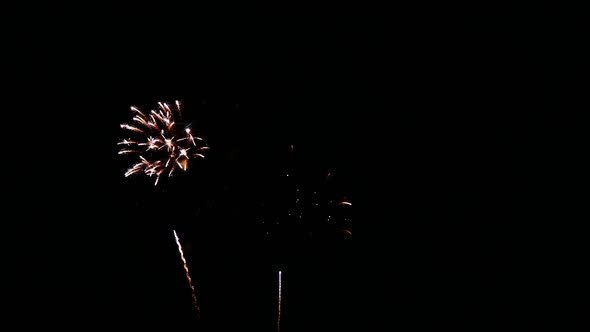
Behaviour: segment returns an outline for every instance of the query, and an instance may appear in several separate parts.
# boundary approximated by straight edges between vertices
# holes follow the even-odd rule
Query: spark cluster
[[[203,139],[193,135],[190,125],[182,126],[179,122],[181,118],[181,104],[177,99],[171,107],[168,103],[158,102],[158,108],[147,113],[134,106],[130,106],[133,116],[130,123],[123,123],[119,126],[130,135],[116,144],[120,146],[119,155],[135,155],[139,160],[130,167],[125,173],[125,177],[142,173],[150,177],[155,177],[154,186],[157,185],[161,176],[171,177],[176,170],[186,171],[192,159],[205,157],[204,152],[210,148],[202,143]]]

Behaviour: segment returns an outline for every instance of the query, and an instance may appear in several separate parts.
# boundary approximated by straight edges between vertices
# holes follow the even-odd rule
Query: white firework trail
[[[278,271],[278,294],[277,313],[277,332],[281,331],[280,330],[281,318],[281,313],[282,293],[282,271]]]

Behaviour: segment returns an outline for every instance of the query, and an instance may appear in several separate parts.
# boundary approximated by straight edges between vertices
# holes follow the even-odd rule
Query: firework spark
[[[278,293],[277,312],[277,332],[281,331],[280,330],[281,316],[282,291],[282,271],[278,271]]]
[[[131,106],[131,110],[134,114],[131,123],[124,123],[119,126],[137,138],[126,138],[116,144],[120,146],[119,155],[137,155],[139,160],[125,172],[126,177],[134,174],[143,173],[150,177],[156,177],[154,185],[157,185],[162,175],[170,177],[179,169],[184,171],[188,169],[189,161],[194,158],[205,158],[204,152],[210,148],[202,143],[202,138],[194,136],[189,125],[180,129],[177,122],[181,116],[181,105],[180,101],[175,101],[173,108],[167,103],[158,102],[158,109],[145,113],[135,106]]]
[[[180,241],[178,236],[175,230],[173,230],[176,242],[184,268],[187,280],[190,287],[194,306],[197,319],[201,318],[200,317],[200,308],[197,299],[195,291],[189,271],[187,263],[185,259]]]

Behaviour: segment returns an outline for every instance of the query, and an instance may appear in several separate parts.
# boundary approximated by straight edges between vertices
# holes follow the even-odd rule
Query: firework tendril
[[[202,138],[194,136],[189,125],[183,127],[178,124],[181,114],[181,105],[180,101],[175,101],[172,108],[168,103],[158,102],[158,108],[147,113],[143,112],[135,106],[130,107],[134,115],[130,123],[124,123],[119,126],[131,135],[116,144],[120,146],[119,155],[135,155],[140,159],[126,171],[125,176],[144,173],[148,177],[156,177],[154,187],[158,184],[161,175],[171,177],[177,169],[187,171],[190,159],[205,158],[204,152],[210,148],[203,143]]]

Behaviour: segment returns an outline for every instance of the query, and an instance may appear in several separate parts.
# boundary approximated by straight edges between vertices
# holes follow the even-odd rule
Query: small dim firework
[[[140,159],[125,172],[125,176],[142,173],[150,177],[155,177],[154,185],[157,185],[161,176],[171,177],[176,170],[186,171],[192,159],[205,157],[204,152],[210,148],[203,143],[202,138],[193,135],[190,125],[184,126],[180,125],[181,113],[181,105],[180,101],[175,101],[171,107],[168,103],[159,102],[157,109],[145,112],[134,106],[130,107],[134,115],[129,123],[124,123],[119,126],[131,136],[117,143],[120,148],[118,154],[123,155],[133,155]]]
[[[352,223],[351,223],[349,218],[345,217],[344,216],[342,226],[340,230],[343,234],[347,234],[348,236],[352,236]],[[348,201],[342,201],[337,204],[339,206],[352,206],[352,203]]]
[[[274,235],[279,236],[287,231],[295,231],[307,238],[317,238],[326,235],[336,235],[340,238],[352,238],[352,197],[350,192],[341,181],[341,177],[330,170],[321,171],[312,173],[302,172],[296,167],[298,163],[295,159],[295,147],[291,143],[289,150],[291,160],[285,171],[284,183],[287,188],[286,192],[281,201],[275,200],[274,193],[270,204],[260,203],[260,212],[259,221],[267,239]]]

